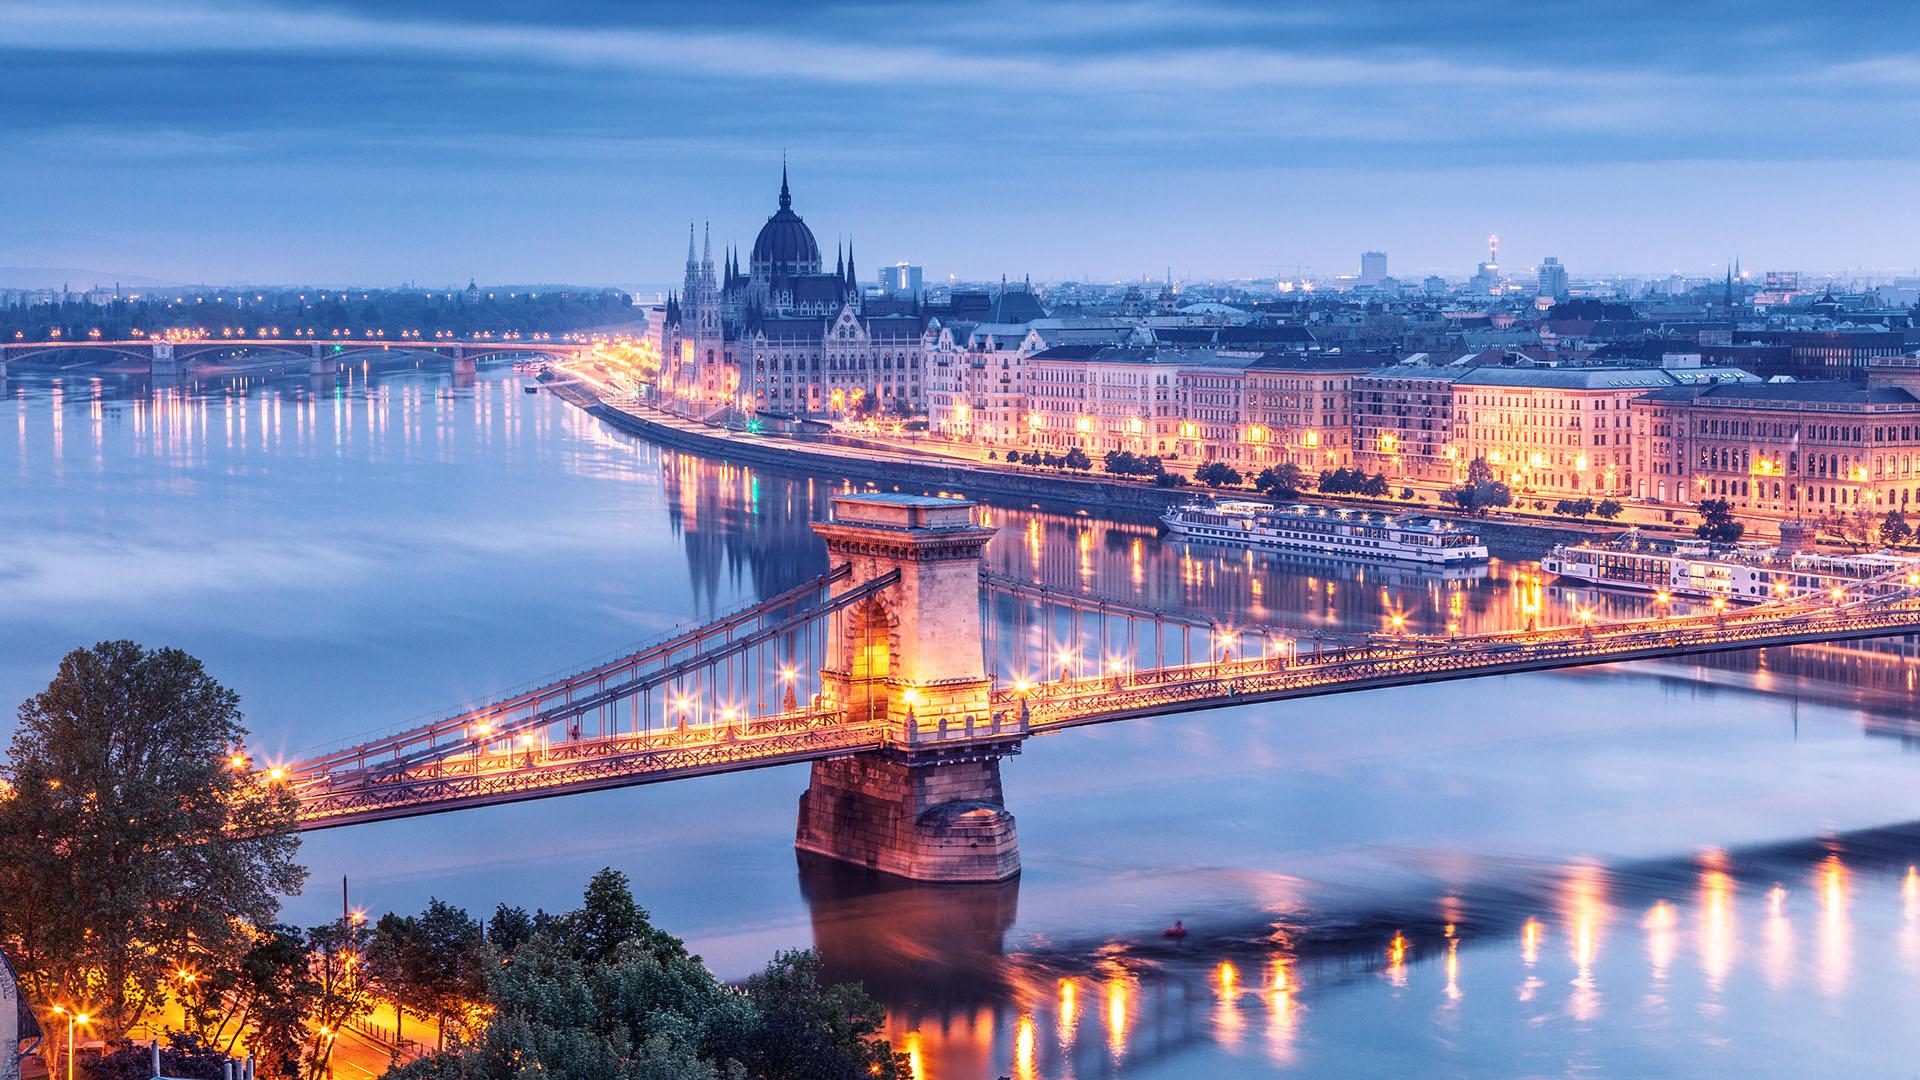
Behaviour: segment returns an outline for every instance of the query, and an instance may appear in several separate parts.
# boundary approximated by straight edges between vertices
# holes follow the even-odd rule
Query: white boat
[[[1542,569],[1560,578],[1603,586],[1685,598],[1724,599],[1730,602],[1753,602],[1847,591],[1862,582],[1892,576],[1894,587],[1905,586],[1907,574],[1920,573],[1920,557],[1881,552],[1850,554],[1783,553],[1764,544],[1748,543],[1719,549],[1701,540],[1646,539],[1631,531],[1617,541],[1556,546],[1542,561]]]
[[[1388,560],[1438,566],[1462,566],[1487,561],[1489,551],[1476,533],[1445,520],[1409,514],[1393,515],[1380,512],[1305,506],[1275,507],[1256,502],[1203,500],[1172,507],[1160,519],[1170,532],[1191,539],[1244,544],[1260,548],[1317,555]]]

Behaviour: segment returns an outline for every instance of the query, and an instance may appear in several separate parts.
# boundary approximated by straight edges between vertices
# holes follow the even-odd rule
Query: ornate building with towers
[[[709,232],[697,257],[692,227],[682,290],[668,297],[660,325],[661,391],[706,414],[727,411],[813,417],[869,412],[906,413],[924,408],[923,369],[928,321],[916,306],[864,298],[858,283],[851,242],[836,251],[836,268],[827,272],[813,232],[795,211],[784,164],[777,208],[762,227],[743,265],[736,249],[726,249],[716,269]]]

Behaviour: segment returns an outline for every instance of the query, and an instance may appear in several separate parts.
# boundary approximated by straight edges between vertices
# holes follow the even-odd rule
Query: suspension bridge
[[[1476,635],[1303,634],[1280,627],[1228,626],[987,573],[980,556],[995,530],[978,524],[974,504],[955,499],[869,493],[835,497],[830,519],[813,525],[827,545],[831,571],[781,594],[575,673],[437,721],[320,754],[273,772],[298,798],[300,828],[318,829],[790,763],[812,762],[811,784],[801,799],[796,844],[806,850],[920,880],[997,881],[1019,872],[1016,834],[1001,792],[999,762],[1030,738],[1085,725],[1262,702],[1588,665],[1920,633],[1920,577],[1907,574],[1864,580],[1842,594],[1798,597],[1692,615]]]

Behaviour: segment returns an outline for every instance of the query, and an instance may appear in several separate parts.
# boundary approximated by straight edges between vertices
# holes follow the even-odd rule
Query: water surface
[[[314,923],[336,914],[344,874],[355,906],[416,910],[434,895],[485,913],[497,902],[563,908],[601,865],[626,870],[645,904],[725,977],[743,976],[780,948],[818,944],[834,974],[867,983],[925,1076],[1153,1077],[1437,1073],[1662,1075],[1910,1072],[1920,939],[1913,660],[1904,642],[1865,648],[1816,648],[1464,682],[1115,724],[1034,739],[1003,768],[1026,871],[1002,887],[917,887],[795,857],[791,835],[806,768],[780,768],[311,834],[302,851],[315,877],[287,914]],[[832,479],[748,470],[621,437],[500,369],[459,387],[432,364],[321,381],[274,377],[177,384],[15,374],[0,401],[0,698],[17,702],[44,684],[65,649],[113,636],[187,648],[242,694],[257,752],[273,759],[457,708],[800,582],[826,568],[807,522],[824,510]],[[1554,586],[1518,557],[1465,577],[1306,562],[1162,540],[1149,521],[1104,521],[1064,509],[995,505],[994,569],[1223,621],[1318,631],[1483,629],[1643,613],[1646,600]],[[1177,918],[1192,931],[1180,942],[1159,936]]]

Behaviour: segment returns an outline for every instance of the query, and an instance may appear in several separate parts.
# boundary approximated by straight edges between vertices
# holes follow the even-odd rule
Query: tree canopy
[[[306,872],[295,862],[294,798],[285,787],[233,763],[246,736],[237,695],[211,678],[198,660],[174,648],[146,649],[130,641],[111,641],[67,654],[47,689],[20,705],[0,795],[0,945],[13,958],[29,998],[46,1008],[65,1003],[90,1002],[103,1036],[113,1038],[170,996],[179,974],[237,962],[254,944],[250,927],[272,925],[281,895],[298,891]]]

